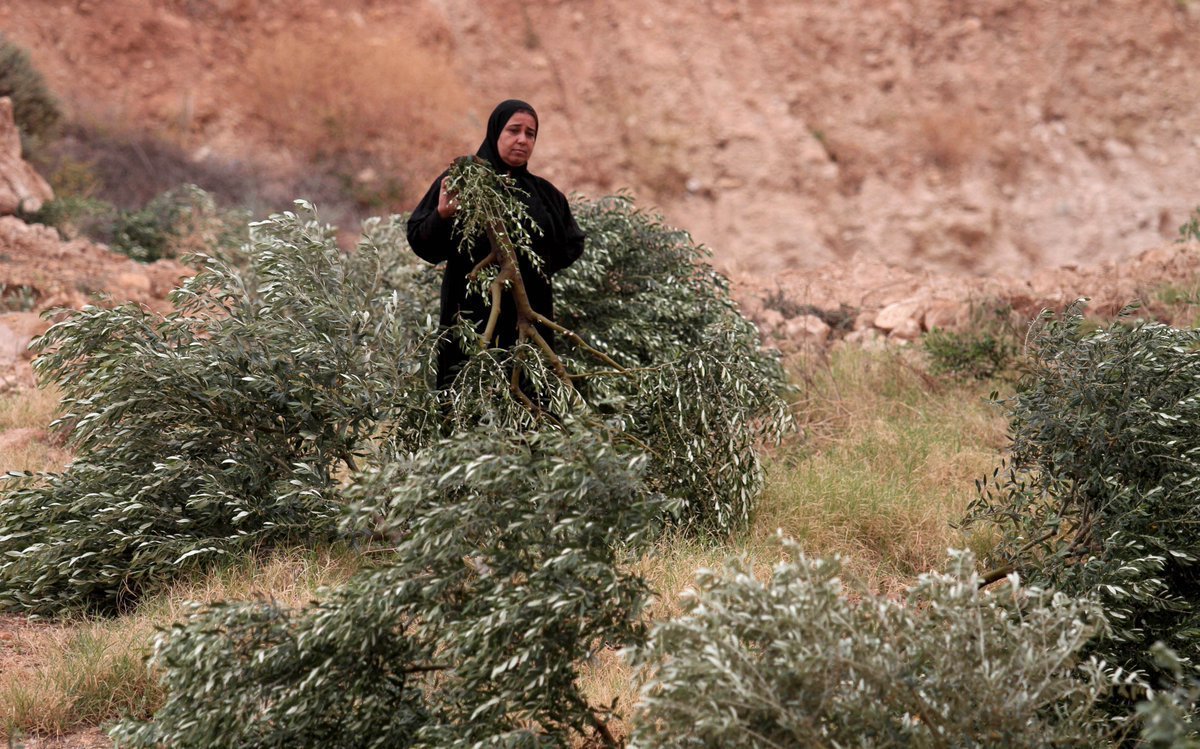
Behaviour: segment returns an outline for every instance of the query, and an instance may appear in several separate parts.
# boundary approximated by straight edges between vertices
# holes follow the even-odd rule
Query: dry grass
[[[52,625],[0,627],[0,681],[0,740],[15,735],[57,736],[104,723],[122,716],[147,717],[160,705],[164,695],[153,674],[144,665],[155,631],[185,617],[196,602],[269,598],[283,605],[304,606],[314,599],[320,587],[343,584],[359,566],[360,558],[347,552],[323,550],[280,553],[264,558],[249,558],[192,581],[180,583],[165,594],[147,602],[133,614],[106,620],[80,620]]]
[[[808,366],[797,379],[806,383],[798,410],[806,438],[782,451],[769,469],[767,488],[759,504],[750,535],[750,546],[763,546],[778,529],[802,542],[810,553],[821,555],[840,554],[849,557],[848,570],[881,591],[905,588],[914,575],[940,565],[948,547],[968,547],[980,552],[987,539],[963,535],[950,524],[960,518],[975,493],[974,482],[992,469],[1004,441],[1005,423],[1001,412],[986,402],[987,386],[932,379],[900,353],[871,353],[845,348],[835,354],[827,365]]]
[[[680,595],[693,584],[696,569],[720,567],[729,556],[743,556],[759,576],[766,577],[783,555],[775,539],[777,530],[800,541],[812,556],[844,555],[846,573],[881,593],[895,593],[909,586],[918,573],[942,565],[949,547],[985,549],[990,539],[963,535],[951,526],[974,495],[974,481],[992,469],[1004,440],[1005,422],[998,410],[986,403],[984,386],[932,379],[905,354],[842,349],[825,361],[801,361],[794,366],[795,381],[804,383],[795,409],[803,434],[774,457],[768,467],[767,484],[749,531],[728,544],[711,544],[684,537],[665,540],[638,565],[658,597],[649,613],[656,622],[681,614]],[[619,654],[605,649],[589,664],[582,678],[585,691],[596,703],[623,706],[626,715],[639,696],[631,668]],[[613,728],[626,730],[620,721]]]
[[[447,59],[406,36],[368,37],[358,27],[334,27],[279,35],[254,51],[247,61],[243,97],[253,114],[265,124],[280,146],[315,161],[334,160],[343,168],[359,170],[368,166],[385,173],[434,175],[466,141],[466,92]]]
[[[12,429],[25,428],[46,428],[57,415],[60,398],[60,392],[54,387],[33,389],[21,389],[0,395],[0,432]]]
[[[20,389],[0,396],[0,473],[11,471],[53,471],[62,469],[71,458],[70,452],[63,447],[59,438],[46,429],[57,415],[60,393],[54,388]]]

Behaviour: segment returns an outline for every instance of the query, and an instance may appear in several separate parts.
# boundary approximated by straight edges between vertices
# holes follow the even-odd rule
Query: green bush
[[[73,609],[112,611],[196,565],[259,546],[292,542],[310,543],[334,537],[341,471],[352,467],[394,402],[434,404],[414,363],[426,310],[380,285],[386,251],[394,247],[403,227],[386,222],[370,224],[357,252],[346,256],[337,249],[330,229],[310,218],[288,213],[253,225],[247,272],[210,258],[171,298],[179,310],[163,318],[132,304],[111,309],[86,307],[51,328],[38,342],[37,374],[62,389],[65,415],[57,423],[77,456],[63,473],[13,477],[0,504],[0,606],[50,615]]]
[[[746,525],[752,502],[762,488],[762,473],[757,446],[778,439],[789,423],[781,395],[787,381],[776,352],[765,350],[757,328],[737,311],[729,293],[728,282],[707,264],[709,252],[694,243],[688,233],[663,226],[661,217],[636,210],[630,199],[618,196],[574,204],[576,219],[589,237],[584,258],[555,278],[557,319],[633,372],[629,377],[602,376],[603,364],[583,356],[570,357],[570,369],[582,375],[581,391],[598,410],[620,412],[629,432],[653,448],[655,488],[682,501],[680,521],[708,532],[727,534]]]
[[[368,527],[395,543],[382,569],[366,572],[313,608],[294,612],[263,603],[213,606],[159,637],[153,656],[168,692],[168,702],[149,723],[127,722],[113,732],[122,747],[380,747],[569,746],[583,737],[610,736],[604,706],[589,704],[578,683],[579,669],[598,648],[641,642],[647,588],[628,563],[648,547],[663,501],[641,485],[647,460],[575,429],[524,434],[483,428],[435,443],[409,457],[395,456],[355,485],[356,511],[345,522],[354,529]]]
[[[1005,403],[1011,411],[1009,460],[983,486],[967,521],[993,525],[1001,535],[990,563],[1000,571],[1015,569],[1034,584],[1050,586],[1072,596],[1092,596],[1104,607],[1112,630],[1095,645],[1095,652],[1108,662],[1135,674],[1144,687],[1159,687],[1174,680],[1159,667],[1150,649],[1159,640],[1175,651],[1191,673],[1200,661],[1200,535],[1196,534],[1200,508],[1200,331],[1176,329],[1159,323],[1124,320],[1088,333],[1078,304],[1058,319],[1047,318],[1033,336],[1031,369],[1016,395]],[[1112,709],[1124,712],[1128,705],[1118,698]]]
[[[58,102],[50,92],[41,73],[34,67],[26,51],[4,36],[0,34],[0,97],[12,98],[14,119],[24,138],[44,139],[53,135],[61,119],[61,114]]]
[[[1196,241],[1200,241],[1200,207],[1194,209],[1188,221],[1179,227],[1179,242]]]
[[[1012,366],[1020,351],[1020,338],[1011,307],[1006,304],[973,305],[970,325],[963,331],[949,331],[935,328],[922,337],[923,348],[930,358],[931,370],[936,374],[945,374],[982,380],[998,377]]]
[[[1200,702],[1200,682],[1176,653],[1161,642],[1151,647],[1151,654],[1162,673],[1170,675],[1174,683],[1167,688],[1153,691],[1148,698],[1137,705],[1135,713],[1140,725],[1141,746],[1157,749],[1200,749],[1200,729],[1197,707]]]
[[[211,195],[198,187],[188,184],[167,191],[154,198],[139,210],[118,212],[112,223],[111,242],[113,249],[141,262],[150,262],[163,258],[175,258],[195,253],[219,254],[239,245],[244,241],[244,227],[248,217],[240,212],[220,211]]]
[[[837,560],[808,560],[789,542],[789,559],[777,565],[770,581],[759,581],[743,562],[730,562],[724,571],[701,570],[681,616],[655,628],[649,646],[637,653],[647,678],[635,722],[634,747],[800,747],[821,746],[900,747],[1095,747],[1105,743],[1113,729],[1096,706],[1111,684],[1100,662],[1084,659],[1084,647],[1104,624],[1091,605],[1017,583],[996,596],[980,591],[973,557],[964,553],[953,555],[947,573],[923,575],[902,601],[843,586]]]
[[[112,205],[95,198],[72,195],[56,195],[55,199],[45,202],[38,211],[26,214],[21,217],[29,223],[39,223],[56,229],[60,236],[65,239],[73,239],[82,235],[100,241],[110,239],[111,231],[118,212]]]

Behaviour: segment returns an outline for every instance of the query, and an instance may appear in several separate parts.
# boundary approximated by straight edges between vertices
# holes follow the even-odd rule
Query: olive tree
[[[1007,460],[982,487],[967,521],[997,530],[1000,539],[989,561],[995,580],[1014,570],[1039,585],[1050,586],[1073,596],[1095,596],[1111,623],[1111,631],[1094,645],[1097,653],[1112,665],[1136,674],[1142,688],[1114,695],[1113,710],[1124,713],[1143,690],[1175,683],[1171,670],[1163,670],[1152,650],[1159,641],[1178,654],[1178,662],[1194,676],[1200,659],[1200,540],[1195,531],[1200,512],[1200,332],[1127,317],[1100,329],[1085,327],[1080,304],[1058,317],[1046,316],[1031,337],[1031,369],[1015,396],[1005,402],[1011,413],[1011,443]]]
[[[847,746],[864,747],[1096,747],[1118,737],[1116,729],[1095,706],[1113,685],[1101,662],[1085,657],[1085,647],[1106,625],[1093,604],[1021,584],[1014,575],[1010,587],[994,595],[981,590],[972,555],[952,554],[946,572],[924,574],[900,601],[843,582],[839,560],[806,558],[795,543],[787,542],[788,555],[768,580],[759,580],[743,562],[734,559],[723,570],[700,570],[680,616],[658,626],[638,657],[646,677],[631,746],[650,748],[706,746],[737,747]]]

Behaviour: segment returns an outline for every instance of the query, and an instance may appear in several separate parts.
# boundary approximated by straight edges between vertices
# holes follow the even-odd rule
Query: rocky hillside
[[[507,95],[526,97],[540,107],[544,131],[535,166],[562,186],[592,194],[625,187],[714,248],[724,269],[762,276],[834,262],[879,261],[915,271],[1024,274],[1066,263],[1122,259],[1170,239],[1200,198],[1193,179],[1200,164],[1200,73],[1189,55],[1200,27],[1200,4],[1192,0],[980,0],[854,0],[842,3],[785,3],[762,0],[557,0],[536,6],[514,1],[243,0],[26,0],[0,5],[0,28],[29,49],[75,117],[145,128],[177,140],[199,160],[225,154],[282,164],[314,156],[340,156],[368,181],[383,171],[397,175],[409,200],[450,156],[475,147],[490,105]]]
[[[786,3],[763,0],[554,0],[536,7],[519,1],[248,0],[28,0],[0,5],[0,29],[28,49],[76,123],[148,133],[176,145],[197,165],[231,159],[271,176],[286,195],[304,195],[311,164],[335,165],[357,189],[381,190],[398,210],[409,204],[450,156],[475,148],[492,103],[507,96],[525,97],[539,107],[543,128],[534,167],[566,189],[595,194],[626,188],[710,246],[752,313],[781,336],[825,339],[830,333],[798,310],[851,308],[861,338],[910,337],[929,325],[962,318],[965,300],[1003,298],[1023,310],[1088,294],[1111,308],[1194,270],[1190,250],[1169,244],[1200,198],[1200,73],[1189,56],[1200,25],[1200,3],[1193,0],[979,0],[854,0],[842,3]],[[8,286],[25,283],[10,264]],[[75,289],[106,285],[84,280]]]

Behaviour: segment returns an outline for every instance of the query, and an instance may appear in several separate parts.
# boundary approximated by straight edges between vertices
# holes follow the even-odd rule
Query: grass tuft
[[[986,385],[935,379],[908,362],[904,352],[872,352],[847,348],[836,351],[826,363],[804,363],[795,380],[804,384],[798,410],[804,436],[780,452],[770,467],[766,489],[757,507],[749,541],[751,546],[765,545],[779,530],[801,542],[810,555],[846,555],[849,571],[883,590],[903,589],[914,575],[940,566],[949,546],[984,551],[988,539],[964,535],[952,527],[975,494],[974,481],[990,471],[1004,442],[1005,422],[1000,411],[987,402]]]
[[[166,593],[148,601],[134,613],[113,619],[81,619],[51,624],[31,624],[15,618],[0,619],[0,740],[21,736],[59,736],[128,716],[146,719],[161,705],[165,695],[155,676],[144,664],[157,629],[184,618],[196,603],[269,598],[284,605],[303,606],[317,598],[319,589],[344,583],[363,563],[360,554],[343,549],[283,551],[264,557],[251,557],[174,586]]]

